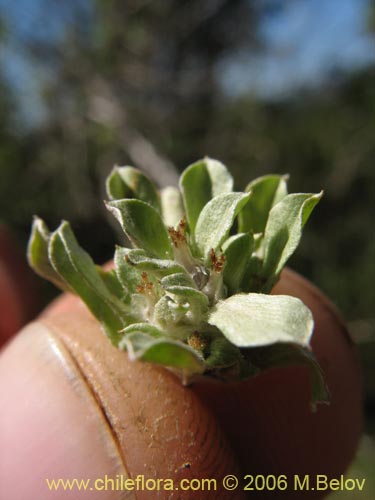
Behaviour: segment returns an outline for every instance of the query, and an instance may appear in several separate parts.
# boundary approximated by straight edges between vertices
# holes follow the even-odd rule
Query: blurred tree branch
[[[179,175],[177,170],[171,161],[158,152],[153,144],[138,131],[128,123],[126,110],[122,108],[121,101],[115,96],[107,82],[101,78],[97,78],[87,89],[89,97],[88,116],[93,121],[106,125],[116,133],[118,142],[122,148],[129,156],[134,164],[143,170],[161,187],[168,185],[177,185]]]

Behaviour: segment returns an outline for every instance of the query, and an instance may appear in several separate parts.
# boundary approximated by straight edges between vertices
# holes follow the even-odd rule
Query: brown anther
[[[182,234],[185,235],[186,224],[187,222],[185,217],[184,217],[180,220],[179,225],[179,229]]]
[[[188,341],[188,345],[194,349],[196,350],[203,351],[208,345],[207,341],[205,340],[199,332],[195,331],[192,335],[189,336]]]
[[[137,286],[136,291],[138,293],[146,293],[151,291],[152,290],[153,290],[154,285],[153,283],[149,281],[147,272],[143,271],[141,275],[142,282]]]
[[[224,254],[219,255],[218,257],[214,249],[212,248],[210,252],[210,257],[212,268],[215,272],[219,273],[223,270],[225,263],[226,259]]]
[[[181,242],[186,242],[185,232],[186,224],[186,220],[184,217],[179,223],[178,228],[177,230],[172,227],[168,227],[168,232],[173,243],[175,247],[178,247]]]

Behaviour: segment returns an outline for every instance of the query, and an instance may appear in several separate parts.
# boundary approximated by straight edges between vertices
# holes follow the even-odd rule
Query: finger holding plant
[[[60,288],[78,294],[99,321],[112,344],[127,351],[129,358],[163,365],[179,375],[185,384],[202,375],[228,381],[247,379],[269,368],[293,364],[306,364],[310,371],[312,405],[330,400],[323,373],[309,347],[314,325],[312,314],[299,298],[283,295],[269,295],[285,265],[299,244],[303,227],[323,194],[287,194],[287,176],[269,175],[255,179],[241,192],[233,192],[233,179],[223,164],[208,157],[188,167],[181,175],[179,188],[169,187],[159,191],[143,173],[131,167],[115,167],[107,179],[107,209],[115,216],[131,243],[131,248],[117,246],[114,255],[114,270],[103,271],[79,245],[68,222],[64,222],[52,234],[41,219],[35,218],[28,250],[29,261],[34,270]]]

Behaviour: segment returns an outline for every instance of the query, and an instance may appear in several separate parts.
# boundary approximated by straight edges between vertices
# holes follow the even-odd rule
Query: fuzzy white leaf
[[[293,297],[280,295],[267,295],[251,293],[234,295],[218,303],[209,317],[209,323],[219,328],[228,340],[238,347],[256,347],[280,343],[291,343],[303,346],[307,346],[311,337],[314,323],[310,310],[298,299]]]
[[[249,199],[250,195],[242,193],[230,193],[215,197],[204,207],[198,219],[195,231],[195,239],[198,250],[202,256],[207,257],[212,249],[217,250],[227,237],[232,226],[235,218],[241,209]]]

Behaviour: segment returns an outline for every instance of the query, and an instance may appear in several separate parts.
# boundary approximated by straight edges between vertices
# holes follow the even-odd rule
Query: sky
[[[237,95],[248,91],[259,97],[270,99],[287,97],[300,87],[313,87],[318,85],[334,71],[350,71],[375,61],[375,41],[366,30],[366,19],[370,0],[284,0],[284,8],[274,15],[265,17],[260,26],[260,35],[267,48],[266,52],[257,56],[244,49],[234,58],[223,60],[217,68],[224,92],[230,95]],[[41,0],[0,0],[0,14],[4,16],[13,36],[6,45],[0,46],[0,61],[19,98],[28,118],[33,122],[43,119],[43,107],[38,95],[40,78],[44,78],[41,69],[33,67],[22,52],[22,45],[17,41],[28,37],[36,29],[45,26],[46,30],[38,33],[38,37],[58,37],[63,35],[64,27],[69,21],[69,11],[61,12],[60,3],[57,17],[49,15],[48,19],[43,19],[44,14]],[[91,1],[77,0],[80,5],[89,6]]]
[[[259,56],[253,56],[245,51],[235,60],[224,61],[219,71],[224,74],[223,85],[228,92],[235,94],[251,90],[256,94],[266,98],[287,96],[300,87],[318,85],[334,71],[350,71],[375,62],[375,39],[366,31],[369,4],[368,0],[285,0],[285,7],[279,14],[264,21],[261,26],[261,36],[268,46],[267,54]]]

